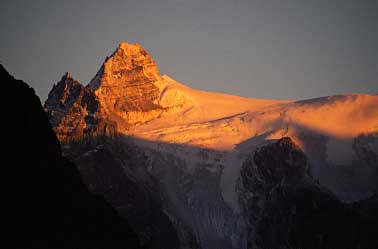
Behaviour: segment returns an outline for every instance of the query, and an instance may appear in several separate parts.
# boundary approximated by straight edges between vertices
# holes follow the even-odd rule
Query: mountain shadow
[[[106,249],[113,248],[141,248],[137,237],[125,219],[121,218],[115,209],[100,196],[91,194],[83,182],[75,165],[62,156],[60,145],[38,98],[35,94],[34,90],[21,80],[15,80],[0,64],[0,80],[7,98],[3,97],[4,116],[7,121],[5,125],[5,138],[2,162],[3,174],[6,179],[6,192],[2,199],[2,206],[6,208],[2,222],[5,248],[36,248],[40,249],[49,248]]]
[[[309,173],[308,159],[302,150],[289,138],[268,141],[250,152],[249,156],[244,162],[241,168],[237,190],[244,226],[238,227],[234,224],[239,221],[229,206],[224,202],[220,188],[220,179],[223,169],[222,162],[224,158],[223,153],[191,146],[144,140],[119,134],[116,138],[96,137],[65,145],[65,155],[78,165],[80,173],[92,192],[102,194],[121,214],[129,220],[133,228],[149,221],[151,238],[157,235],[162,239],[155,248],[170,245],[172,249],[176,242],[169,241],[169,234],[178,234],[181,247],[187,248],[300,249],[365,249],[378,248],[378,241],[375,234],[378,223],[378,199],[376,195],[364,200],[352,203],[342,202],[330,191],[316,182]],[[179,151],[184,151],[189,158],[199,155],[205,162],[216,154],[214,160],[220,163],[204,163],[189,169],[187,163],[178,157]],[[157,216],[162,208],[167,213],[176,231],[172,231],[165,220],[150,219]],[[124,187],[129,181],[135,182],[140,189],[144,188],[140,195],[136,190]],[[233,236],[240,236],[234,246],[228,239]],[[151,201],[142,200],[151,197]]]

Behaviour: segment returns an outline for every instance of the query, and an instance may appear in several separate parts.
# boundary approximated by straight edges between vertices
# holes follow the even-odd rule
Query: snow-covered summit
[[[92,174],[93,164],[103,168],[120,167],[144,188],[152,185],[156,187],[156,198],[161,198],[161,204],[185,242],[192,243],[194,238],[204,248],[244,248],[244,225],[241,217],[240,194],[236,191],[244,162],[263,146],[268,145],[288,136],[295,146],[295,151],[303,151],[306,158],[306,175],[304,180],[308,178],[331,192],[341,201],[354,201],[368,198],[378,191],[378,95],[347,94],[300,101],[255,99],[193,89],[165,75],[161,75],[155,62],[142,46],[135,44],[121,43],[112,55],[108,57],[88,85],[83,86],[71,77],[64,77],[51,91],[45,105],[51,122],[60,140],[64,143],[93,140],[100,136],[115,137],[117,142],[104,145],[102,150],[88,149],[85,142],[79,152],[69,148],[84,175]],[[106,185],[107,193],[111,193],[109,199],[118,205],[118,200],[124,198]],[[291,155],[283,155],[277,159],[273,149],[263,154],[276,158],[272,161],[286,160]],[[103,184],[108,182],[95,180],[92,184]],[[133,147],[132,156],[124,152]],[[117,181],[127,180],[117,174]],[[105,164],[98,158],[107,158]],[[248,166],[254,167],[252,160]]]

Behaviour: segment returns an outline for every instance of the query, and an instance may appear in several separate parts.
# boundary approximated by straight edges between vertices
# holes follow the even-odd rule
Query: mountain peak
[[[126,52],[136,52],[145,51],[145,49],[138,43],[134,43],[134,44],[123,41],[119,43],[117,50],[121,49]]]
[[[73,79],[74,79],[72,73],[68,72],[65,72],[65,73],[62,78],[62,80]]]
[[[64,91],[66,91],[73,87],[78,87],[78,86],[82,87],[82,86],[79,81],[78,81],[73,77],[72,73],[68,72],[65,72],[60,81],[58,81],[55,85],[54,83],[54,88],[61,88],[66,90]]]
[[[80,84],[81,83],[74,79],[72,73],[66,72],[62,77],[60,81],[55,84],[49,94],[44,106],[50,118],[51,123],[55,126],[55,123],[59,123],[62,115],[55,115],[57,112],[63,109],[70,109],[81,95],[83,95],[84,91],[84,86]]]
[[[151,110],[161,108],[158,104],[160,93],[156,83],[162,80],[156,64],[152,58],[142,46],[138,44],[130,44],[126,42],[121,42],[115,51],[105,61],[95,76],[88,85],[94,92],[97,98],[103,106],[106,113],[116,119],[127,116],[129,112],[145,112]]]
[[[132,44],[125,42],[121,42],[111,56],[107,57],[105,61],[94,78],[90,82],[89,86],[93,89],[97,90],[103,86],[107,87],[112,86],[130,86],[143,84],[149,82],[149,83],[157,81],[161,78],[156,64],[152,58],[142,46],[138,44]]]

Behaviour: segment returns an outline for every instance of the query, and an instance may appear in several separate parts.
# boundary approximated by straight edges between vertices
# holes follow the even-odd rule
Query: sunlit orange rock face
[[[72,74],[66,73],[58,83],[52,89],[45,104],[45,109],[49,117],[51,123],[55,130],[59,139],[64,142],[76,141],[82,139],[87,136],[106,135],[113,137],[116,132],[116,123],[108,119],[102,110],[101,106],[96,97],[93,90],[80,84],[80,83],[73,78]]]
[[[104,112],[112,118],[118,120],[133,124],[133,123],[144,122],[157,117],[161,111],[162,107],[158,103],[160,93],[158,88],[154,83],[160,80],[161,77],[155,63],[149,54],[138,44],[133,44],[121,43],[117,49],[105,62],[89,85],[90,88],[93,89],[95,94],[102,106]]]
[[[102,128],[107,127],[106,133],[113,133],[114,129],[117,124],[125,129],[131,124],[142,123],[156,117],[161,113],[163,109],[158,103],[160,94],[159,89],[154,83],[160,80],[160,76],[156,65],[150,56],[140,45],[134,44],[121,43],[115,52],[109,57],[108,57],[88,86],[84,86],[74,79],[70,73],[66,73],[61,80],[51,91],[45,105],[47,111],[59,137],[64,141],[68,141],[77,140],[88,134],[95,134],[100,135]],[[98,132],[96,131],[100,122],[102,124]]]

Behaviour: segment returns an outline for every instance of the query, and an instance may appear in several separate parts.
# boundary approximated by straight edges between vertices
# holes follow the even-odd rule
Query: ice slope
[[[196,90],[175,81],[165,74],[157,84],[161,91],[159,102],[167,111],[163,112],[159,117],[142,124],[128,128],[124,133],[148,140],[182,144],[220,150],[232,150],[235,145],[252,136],[248,123],[241,121],[240,117],[242,117],[253,110],[263,110],[266,108],[292,102],[292,101],[253,99],[219,93]]]
[[[310,173],[320,183],[330,189],[342,200],[350,201],[368,197],[378,189],[376,181],[376,173],[378,167],[368,163],[362,155],[356,152],[356,140],[363,135],[371,137],[371,141],[365,144],[374,155],[378,156],[377,141],[378,123],[378,95],[349,94],[326,97],[300,101],[282,101],[251,99],[228,95],[195,90],[177,82],[167,76],[163,76],[163,81],[159,87],[161,88],[160,103],[166,106],[178,106],[174,101],[180,100],[180,107],[165,112],[157,118],[146,123],[134,126],[122,133],[150,141],[198,147],[225,152],[224,167],[221,182],[224,198],[237,210],[236,197],[234,189],[242,161],[256,147],[270,140],[274,140],[287,136],[292,138],[306,154],[311,164]],[[193,160],[189,152],[187,161]]]

